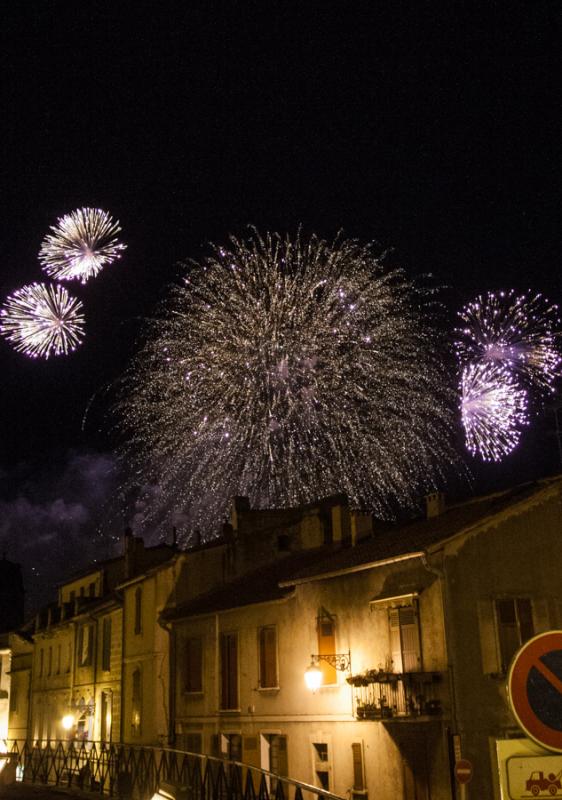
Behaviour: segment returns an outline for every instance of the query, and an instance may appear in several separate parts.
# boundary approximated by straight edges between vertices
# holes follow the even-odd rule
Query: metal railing
[[[105,742],[48,740],[31,742],[19,740],[4,740],[4,751],[16,759],[18,780],[92,791],[111,797],[138,800],[149,800],[164,783],[177,787],[178,795],[187,800],[342,800],[341,797],[306,783],[272,773],[250,765],[215,757],[165,748],[144,747]]]
[[[357,719],[365,719],[418,718],[424,716],[438,716],[443,714],[444,686],[442,672],[416,672],[394,673],[375,670],[369,670],[364,674],[352,676],[346,680],[353,686],[355,715]]]

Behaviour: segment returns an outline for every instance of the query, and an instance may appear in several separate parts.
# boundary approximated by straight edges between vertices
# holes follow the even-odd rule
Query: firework
[[[516,377],[504,366],[491,362],[474,363],[463,368],[461,380],[461,412],[467,447],[472,455],[478,454],[486,461],[500,461],[515,449],[519,442],[521,434],[521,428],[527,425],[529,421],[527,410],[527,392],[520,384]]]
[[[561,360],[557,337],[559,326],[558,308],[540,294],[532,295],[528,293],[518,294],[512,290],[488,293],[471,302],[460,312],[461,326],[456,331],[456,348],[461,367],[470,363],[486,362],[504,365],[519,376],[526,388],[537,390],[541,393],[553,393],[554,383],[559,374]]]
[[[408,281],[402,270],[385,270],[369,246],[339,239],[332,245],[314,237],[309,240],[268,235],[263,238],[257,232],[244,242],[233,238],[229,248],[215,248],[203,264],[188,264],[184,283],[174,288],[149,328],[147,340],[124,378],[118,410],[121,428],[126,435],[125,456],[135,469],[136,482],[160,487],[150,506],[155,514],[165,506],[185,515],[192,525],[206,529],[224,516],[231,495],[247,495],[255,507],[290,506],[341,490],[353,501],[388,516],[395,505],[411,506],[455,458],[451,442],[453,415],[447,376],[440,354],[441,339],[426,320],[430,291]]]
[[[99,209],[89,208],[81,208],[59,219],[57,225],[51,227],[52,233],[46,236],[40,249],[39,258],[45,272],[50,276],[58,280],[80,280],[83,284],[91,277],[95,277],[105,265],[111,264],[115,259],[119,258],[126,245],[118,242],[117,235],[121,229],[118,222],[114,221],[108,213]]]
[[[42,357],[47,359],[51,355],[67,354],[75,349],[82,341],[84,334],[84,320],[82,303],[69,295],[63,286],[34,283],[17,290],[8,298],[0,312],[0,333],[13,345],[14,349],[31,357]]]

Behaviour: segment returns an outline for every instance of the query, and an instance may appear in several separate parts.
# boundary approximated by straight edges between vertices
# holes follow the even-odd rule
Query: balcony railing
[[[339,796],[302,782],[234,761],[164,748],[140,747],[106,742],[48,740],[31,742],[20,740],[0,740],[0,751],[9,754],[16,767],[17,778],[21,781],[82,789],[125,800],[149,800],[161,786],[178,786],[177,796],[190,800],[343,800]]]
[[[440,716],[443,712],[443,691],[444,687],[443,672],[419,672],[395,673],[376,670],[369,670],[364,673],[351,676],[346,680],[354,687],[354,712],[357,719],[364,720],[415,719]]]

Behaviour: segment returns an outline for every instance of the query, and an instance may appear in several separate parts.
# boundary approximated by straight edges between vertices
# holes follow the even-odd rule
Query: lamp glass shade
[[[63,716],[62,721],[62,725],[63,729],[68,731],[69,730],[74,726],[75,720],[74,716],[71,714],[67,714]]]
[[[304,675],[307,688],[313,692],[314,692],[321,687],[323,679],[323,675],[321,670],[315,662],[311,662]]]

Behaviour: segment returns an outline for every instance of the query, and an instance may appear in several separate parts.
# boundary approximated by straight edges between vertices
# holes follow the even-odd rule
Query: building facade
[[[505,685],[510,660],[523,643],[542,631],[562,627],[562,591],[558,573],[562,527],[562,478],[552,478],[447,507],[441,494],[428,497],[425,517],[393,526],[351,509],[342,495],[290,510],[254,510],[245,498],[236,498],[220,538],[180,553],[172,547],[145,548],[142,541],[126,535],[124,554],[60,585],[57,602],[42,610],[29,628],[8,637],[10,692],[9,738],[39,740],[64,738],[172,747],[236,760],[358,800],[439,800],[461,796],[452,771],[457,758],[470,759],[474,774],[464,797],[500,800],[498,750],[505,741],[525,741],[507,705]],[[321,675],[321,683],[313,692],[307,687]]]

